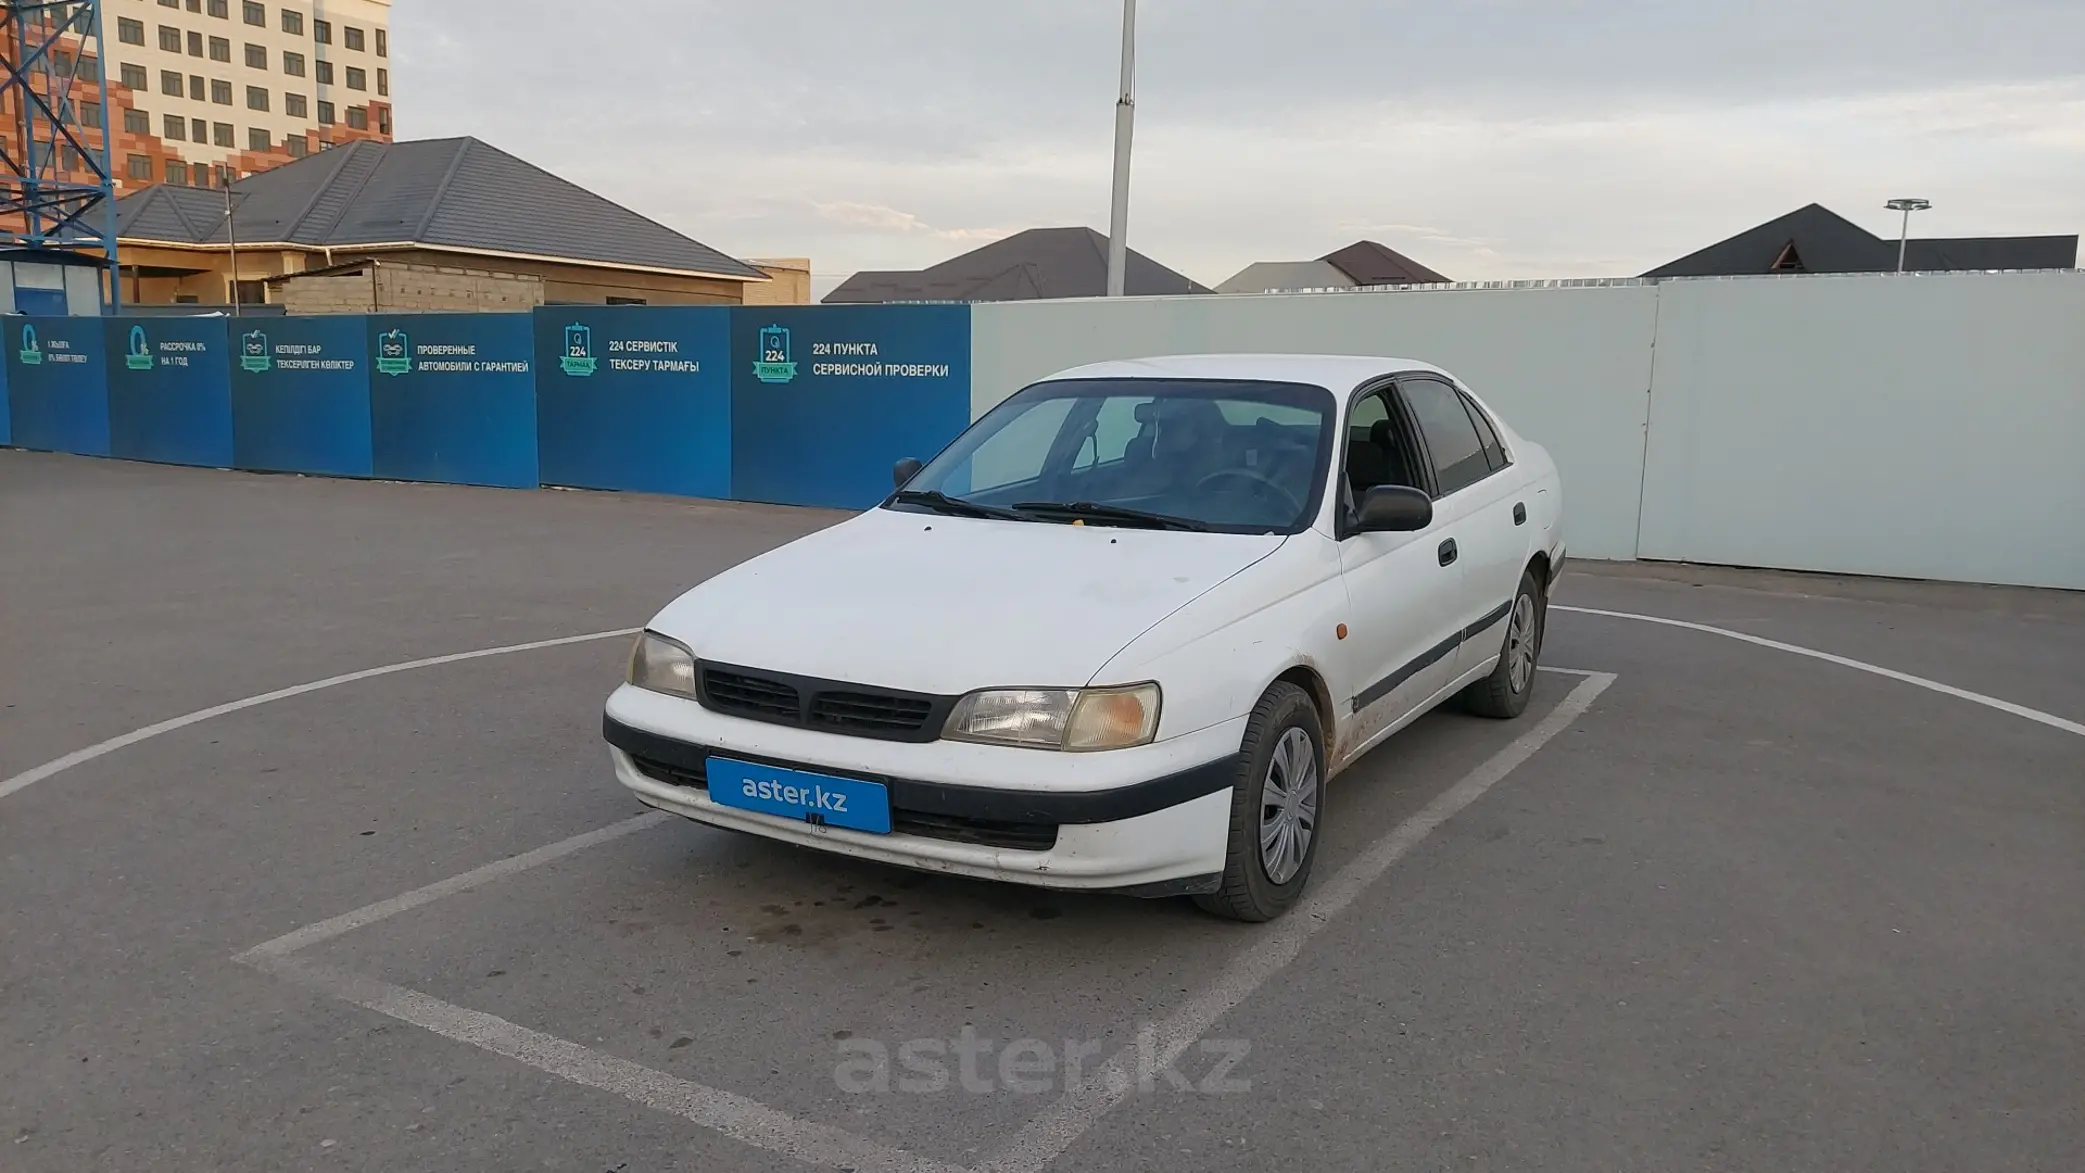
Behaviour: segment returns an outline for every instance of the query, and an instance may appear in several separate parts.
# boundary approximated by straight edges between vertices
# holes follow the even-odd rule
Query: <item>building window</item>
[[[199,57],[205,56],[203,34],[190,30],[186,35],[187,51],[190,56]]]
[[[120,76],[121,84],[135,91],[145,91],[149,86],[149,75],[145,66],[127,63],[120,66]]]
[[[392,124],[390,108],[386,106],[378,109],[378,128],[383,135],[388,136],[392,133]]]
[[[265,27],[267,22],[265,5],[254,0],[245,0],[242,6],[244,22],[249,25],[259,27]]]
[[[151,134],[151,124],[148,112],[133,108],[126,108],[124,112],[124,131],[133,134]]]
[[[380,68],[376,71],[377,85],[377,93],[381,96],[389,96],[389,90],[388,69]]]
[[[388,57],[388,38],[386,30],[379,28],[375,32],[376,55],[380,57]]]
[[[354,51],[365,51],[365,45],[364,30],[358,27],[348,26],[343,29],[343,43],[345,48]]]
[[[347,123],[350,128],[361,130],[368,130],[368,112],[365,107],[355,106],[349,108],[347,112]]]
[[[229,106],[233,104],[233,88],[231,82],[223,80],[214,80],[210,82],[211,90],[211,101],[216,104]]]
[[[285,51],[283,55],[283,71],[286,75],[294,77],[303,77],[307,76],[306,59],[303,54],[291,51]]]
[[[229,0],[207,0],[207,14],[212,17],[223,19],[229,19]]]
[[[321,59],[316,62],[316,81],[322,85],[330,85],[334,83],[334,71],[332,62]]]
[[[159,47],[162,51],[176,53],[182,52],[183,40],[180,29],[171,26],[159,26],[158,33]]]
[[[191,127],[191,140],[199,144],[207,143],[209,139],[209,123],[203,119],[193,119]]]
[[[166,183],[185,186],[189,184],[189,171],[186,163],[180,160],[170,159],[165,162],[164,175]]]
[[[270,133],[267,129],[257,127],[249,129],[249,149],[256,152],[268,152],[272,146]]]
[[[101,78],[99,59],[95,57],[82,57],[77,61],[75,76],[78,80],[93,82],[99,82]]]
[[[181,6],[179,0],[159,0],[159,6],[177,9]]]
[[[287,116],[302,119],[309,117],[308,98],[304,94],[286,93],[284,97],[284,111]]]
[[[270,107],[270,91],[263,87],[247,86],[246,91],[246,105],[250,110],[261,111],[268,111]]]
[[[358,67],[348,66],[345,71],[347,88],[359,91],[367,91],[367,75],[364,69]]]
[[[187,121],[185,117],[177,114],[166,114],[164,118],[164,138],[175,141],[185,141],[186,137]]]
[[[162,70],[161,75],[161,89],[164,94],[175,97],[182,97],[185,92],[183,76],[180,72]]]
[[[232,148],[235,144],[235,129],[233,124],[218,122],[212,124],[212,141],[215,146],[226,148]]]
[[[249,43],[244,48],[245,65],[251,69],[266,70],[269,65],[269,53],[265,46]]]
[[[331,44],[333,40],[331,22],[321,19],[315,19],[313,23],[314,39],[318,44]]]
[[[281,29],[284,33],[300,36],[304,33],[304,17],[302,13],[285,8],[280,11],[280,21]]]
[[[208,188],[212,186],[212,169],[207,165],[199,163],[192,166],[192,177],[194,186],[202,188]]]
[[[640,306],[649,304],[647,299],[638,297],[623,297],[610,295],[605,300],[606,305],[635,305]]]
[[[141,46],[145,44],[145,27],[143,21],[125,17],[118,20],[119,39],[122,43]]]
[[[310,153],[306,138],[301,135],[293,135],[286,139],[285,145],[291,158],[304,158]]]
[[[320,125],[325,126],[333,125],[337,120],[335,106],[333,102],[321,99],[317,104],[317,120]]]
[[[78,107],[78,112],[80,123],[83,128],[99,129],[102,124],[102,108],[99,102],[81,102]]]
[[[230,63],[232,59],[231,52],[231,43],[228,38],[218,37],[210,37],[209,42],[209,59],[225,63]]]
[[[79,151],[68,145],[61,148],[61,167],[67,171],[80,171],[84,169],[84,161]]]
[[[137,154],[127,155],[127,174],[130,179],[149,180],[153,177],[152,162],[148,156]]]
[[[199,101],[205,101],[207,93],[205,79],[192,74],[189,78],[189,95],[192,100]]]

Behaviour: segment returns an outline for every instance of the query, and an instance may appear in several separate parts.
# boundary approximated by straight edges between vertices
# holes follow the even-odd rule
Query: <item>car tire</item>
[[[1497,719],[1517,718],[1527,709],[1535,678],[1546,625],[1546,599],[1532,570],[1523,573],[1509,612],[1499,660],[1491,674],[1464,689],[1460,699],[1465,710],[1480,716]]]
[[[1241,747],[1239,773],[1235,782],[1224,873],[1220,890],[1193,898],[1203,910],[1229,919],[1255,923],[1273,920],[1296,903],[1308,881],[1321,837],[1326,757],[1321,718],[1309,694],[1294,685],[1280,681],[1263,695],[1249,718]],[[1277,842],[1263,849],[1263,836],[1272,835]]]

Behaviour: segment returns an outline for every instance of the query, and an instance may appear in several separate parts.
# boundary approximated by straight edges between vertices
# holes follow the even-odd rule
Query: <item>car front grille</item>
[[[706,708],[726,715],[850,736],[894,741],[929,742],[936,740],[956,698],[909,692],[725,665],[703,664],[699,673],[699,700]]]
[[[705,667],[702,676],[702,691],[708,706],[719,711],[766,720],[781,720],[793,724],[800,722],[802,706],[798,690],[784,682],[760,676]]]
[[[1052,824],[1021,823],[934,814],[895,808],[891,811],[893,833],[1020,851],[1049,851],[1056,845],[1059,828]],[[657,781],[680,788],[707,793],[706,768],[672,764],[648,757],[632,755],[632,761],[639,771]]]

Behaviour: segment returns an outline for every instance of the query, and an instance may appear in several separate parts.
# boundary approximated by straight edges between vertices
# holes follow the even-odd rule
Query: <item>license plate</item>
[[[809,822],[887,835],[892,828],[888,789],[882,784],[712,757],[707,762],[709,797],[720,805]]]

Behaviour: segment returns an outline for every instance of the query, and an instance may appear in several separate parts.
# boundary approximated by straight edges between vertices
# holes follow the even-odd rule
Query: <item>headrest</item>
[[[1397,442],[1395,432],[1391,421],[1387,418],[1374,423],[1370,430],[1370,442],[1380,448],[1387,449],[1395,449]]]

